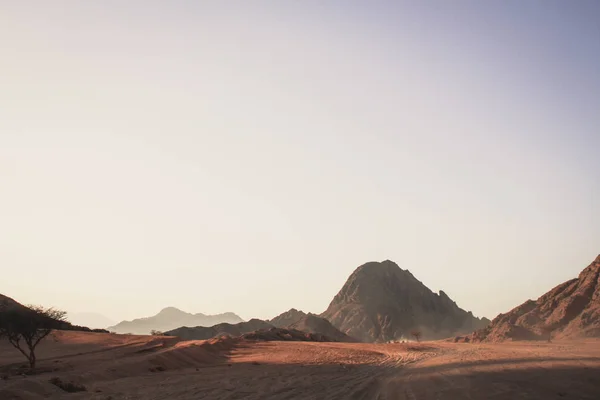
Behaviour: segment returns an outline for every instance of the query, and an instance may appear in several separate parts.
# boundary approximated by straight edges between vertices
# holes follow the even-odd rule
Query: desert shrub
[[[164,336],[164,333],[160,331],[156,330],[151,330],[150,333],[150,335],[155,336]]]
[[[420,342],[420,340],[422,336],[422,332],[417,330],[415,330],[411,332],[411,335],[415,338],[417,342]]]
[[[541,327],[541,333],[540,337],[550,343],[552,340],[552,335],[554,328],[554,326],[548,325]]]
[[[88,327],[76,325],[71,324],[65,321],[65,322],[60,323],[62,324],[56,328],[60,330],[77,331],[87,332],[102,333],[109,333],[109,331],[105,329],[92,329]]]
[[[61,379],[58,377],[53,377],[48,381],[52,384],[69,393],[73,393],[78,392],[87,391],[86,387],[84,385],[78,384],[71,382],[66,382]]]

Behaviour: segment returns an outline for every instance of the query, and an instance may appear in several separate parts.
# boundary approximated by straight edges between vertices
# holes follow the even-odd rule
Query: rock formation
[[[321,316],[328,320],[343,333],[363,341],[372,342],[381,342],[404,339],[412,339],[411,332],[420,331],[424,340],[446,338],[461,333],[470,333],[487,325],[490,320],[475,318],[473,314],[462,309],[443,292],[434,293],[408,271],[402,269],[392,261],[387,260],[382,262],[369,262],[357,268],[350,276],[341,290],[334,298],[325,312]]]
[[[477,331],[472,335],[471,340],[480,341],[527,340],[546,340],[554,338],[600,337],[600,254],[596,260],[583,270],[577,278],[565,282],[557,286],[536,300],[529,300],[508,312],[497,316],[487,328]]]
[[[293,308],[268,321],[277,328],[284,328],[297,330],[313,334],[320,334],[335,341],[344,342],[356,342],[357,340],[345,334],[336,328],[326,319],[311,313],[305,313]]]

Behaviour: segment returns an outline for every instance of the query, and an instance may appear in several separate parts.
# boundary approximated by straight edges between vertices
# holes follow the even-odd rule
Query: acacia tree
[[[66,312],[52,308],[46,308],[39,306],[31,306],[21,309],[13,309],[5,310],[0,312],[0,338],[5,337],[11,345],[21,352],[27,359],[31,368],[34,369],[36,365],[36,359],[35,350],[38,344],[51,333],[53,329],[60,328],[66,321]]]
[[[417,330],[413,331],[412,330],[411,335],[415,338],[417,342],[420,342],[420,339],[422,335],[422,332]]]
[[[547,325],[541,328],[541,330],[542,338],[546,339],[549,344],[552,340],[552,338],[553,326],[549,325]]]

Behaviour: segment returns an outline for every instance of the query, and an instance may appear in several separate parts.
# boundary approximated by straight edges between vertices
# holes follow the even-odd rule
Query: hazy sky
[[[79,312],[99,312],[115,320],[150,315],[169,305],[204,314],[233,311],[244,317],[269,318],[291,307],[322,313],[353,270],[366,261],[392,259],[435,291],[442,289],[463,308],[491,318],[575,276],[600,253],[600,2],[596,1],[191,1],[0,1],[0,292],[24,303],[40,303]]]

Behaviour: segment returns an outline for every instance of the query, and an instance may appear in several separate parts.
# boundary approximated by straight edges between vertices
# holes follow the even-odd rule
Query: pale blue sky
[[[153,314],[166,305],[208,314],[233,310],[244,318],[269,318],[291,307],[321,313],[355,267],[368,261],[392,259],[435,291],[443,289],[463,308],[491,318],[575,276],[600,253],[600,3],[595,1],[391,1],[18,1],[0,0],[0,263],[3,272],[0,292],[26,303],[53,305],[72,311],[97,311],[115,320]]]

